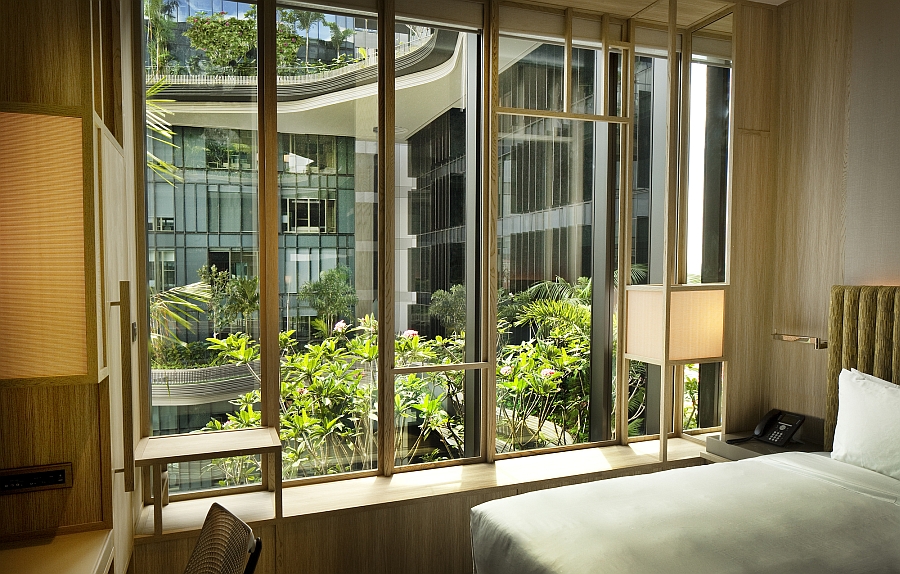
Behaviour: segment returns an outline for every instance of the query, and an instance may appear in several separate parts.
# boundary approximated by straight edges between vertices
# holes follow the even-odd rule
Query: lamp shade
[[[669,317],[669,362],[689,362],[697,360],[721,358],[723,354],[725,291],[718,286],[714,288],[683,288],[673,287],[670,294]],[[662,365],[665,361],[665,328],[664,303],[666,294],[661,286],[628,286],[626,294],[627,314],[625,352],[627,358]]]
[[[724,289],[706,290],[672,291],[670,302],[670,328],[669,361],[697,360],[723,357],[724,309]]]

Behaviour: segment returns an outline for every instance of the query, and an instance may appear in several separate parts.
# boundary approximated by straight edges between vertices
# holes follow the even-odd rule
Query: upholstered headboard
[[[833,286],[831,293],[829,328],[829,358],[827,375],[828,379],[825,420],[825,449],[831,451],[838,409],[838,378],[842,368],[852,368],[895,383],[900,383],[900,286]]]

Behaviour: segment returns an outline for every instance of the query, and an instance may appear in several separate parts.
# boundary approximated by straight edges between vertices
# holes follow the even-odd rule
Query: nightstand
[[[790,452],[823,452],[823,446],[819,444],[803,442],[790,442],[786,445],[781,447],[756,440],[735,444],[727,444],[728,439],[748,437],[752,432],[747,432],[707,437],[707,447],[705,452],[700,453],[701,457],[711,462],[727,462],[771,454]]]

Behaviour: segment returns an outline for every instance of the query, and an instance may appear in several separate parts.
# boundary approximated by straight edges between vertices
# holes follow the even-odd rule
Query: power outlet
[[[15,494],[26,492],[51,489],[72,488],[72,463],[61,464],[0,470],[0,494]]]

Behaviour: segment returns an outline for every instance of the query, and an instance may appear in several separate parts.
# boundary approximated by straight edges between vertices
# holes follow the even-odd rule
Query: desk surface
[[[4,572],[20,574],[107,574],[113,555],[113,539],[111,529],[94,531],[56,536],[52,538],[34,539],[17,542],[0,544],[0,563]]]

